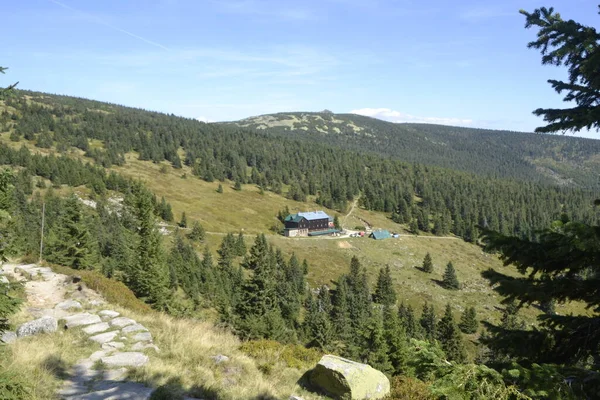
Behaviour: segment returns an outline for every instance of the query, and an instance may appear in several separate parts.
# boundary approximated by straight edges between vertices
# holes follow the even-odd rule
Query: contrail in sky
[[[48,0],[51,2],[61,7],[69,10],[75,12],[86,15],[93,18],[96,22],[109,28],[127,35],[142,41],[146,43],[160,48],[164,50],[170,51],[169,48],[159,43],[152,41],[128,31],[115,26],[108,23],[91,14],[76,9],[56,0]]]

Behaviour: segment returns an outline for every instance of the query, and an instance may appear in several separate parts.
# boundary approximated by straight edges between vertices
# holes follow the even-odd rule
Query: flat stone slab
[[[123,352],[121,353],[117,353],[111,356],[103,357],[101,359],[102,364],[109,368],[122,367],[139,367],[145,365],[149,360],[148,356],[144,355],[143,353],[137,352]]]
[[[119,316],[120,314],[121,313],[111,310],[103,310],[97,313],[102,317],[115,318]]]
[[[79,326],[96,324],[102,322],[100,317],[98,315],[87,313],[81,313],[77,314],[63,318],[66,323],[66,327],[69,329]]]
[[[152,336],[150,332],[142,332],[133,336],[132,340],[139,342],[151,342],[152,340]]]
[[[116,336],[117,336],[118,332],[119,331],[110,331],[112,332],[108,332],[89,337],[89,339],[100,344],[102,344],[113,341]]]
[[[131,349],[134,351],[141,351],[149,348],[154,349],[157,353],[160,351],[158,347],[155,345],[151,343],[146,343],[138,342],[134,344]]]
[[[127,326],[136,324],[136,321],[132,319],[124,317],[119,317],[111,320],[110,323],[113,326],[122,328]]]
[[[111,350],[100,350],[95,352],[90,355],[89,360],[92,360],[90,361],[95,362],[99,360],[103,357],[107,356],[115,350],[113,349],[109,349]]]
[[[120,382],[107,380],[105,381],[101,381],[93,386],[92,392],[85,394],[69,397],[69,400],[148,400],[153,392],[153,389],[139,383],[129,382]]]
[[[43,333],[50,333],[55,332],[58,328],[58,323],[55,317],[47,316],[22,324],[17,330],[15,334],[19,337],[30,336]]]
[[[140,324],[133,324],[135,325],[131,325],[124,327],[121,331],[123,332],[121,333],[127,334],[135,332],[144,331],[148,331],[148,329],[142,325]]]
[[[117,349],[124,348],[125,346],[125,344],[121,342],[118,342],[113,341],[109,342],[102,344],[102,349],[108,350],[111,349]]]
[[[82,329],[86,334],[90,335],[106,331],[110,328],[109,324],[105,322],[89,325]]]
[[[57,304],[54,309],[67,310],[78,309],[82,309],[82,306],[80,302],[72,300],[67,300]]]

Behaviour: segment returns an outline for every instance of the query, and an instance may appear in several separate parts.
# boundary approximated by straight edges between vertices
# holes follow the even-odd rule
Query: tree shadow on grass
[[[444,284],[443,280],[435,279],[431,279],[432,283],[433,282],[442,288],[446,289],[445,282]]]
[[[70,375],[69,374],[69,368],[67,364],[63,359],[56,355],[49,355],[42,363],[42,367],[50,372],[58,378],[62,380],[68,379]]]
[[[217,388],[200,385],[195,385],[187,389],[184,388],[180,378],[178,376],[170,379],[165,384],[158,387],[152,393],[149,400],[182,400],[187,397],[189,397],[206,400],[217,400],[223,398],[224,394]],[[278,400],[278,398],[268,393],[262,393],[257,396],[249,398],[247,400]],[[154,378],[158,377],[160,375],[155,375]]]

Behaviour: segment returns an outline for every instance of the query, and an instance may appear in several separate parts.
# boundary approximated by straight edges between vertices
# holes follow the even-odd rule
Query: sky
[[[541,65],[540,52],[526,47],[537,31],[524,29],[524,16],[517,12],[552,5],[565,18],[598,27],[597,0],[554,0],[552,4],[543,0],[429,0],[33,0],[3,1],[0,52],[0,65],[10,68],[0,78],[0,87],[19,81],[18,88],[83,97],[210,121],[229,121],[273,112],[330,110],[336,113],[357,113],[395,122],[421,122],[530,132],[544,122],[530,112],[539,107],[562,107],[566,105],[546,81],[566,78],[565,68]],[[587,132],[580,135],[600,139],[600,132]]]

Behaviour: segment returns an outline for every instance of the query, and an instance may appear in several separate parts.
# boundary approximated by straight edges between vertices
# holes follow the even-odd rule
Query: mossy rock
[[[387,377],[381,372],[366,364],[363,364],[339,357],[331,355],[325,355],[321,359],[310,375],[310,383],[330,396],[336,399],[348,400],[377,399],[385,398],[390,392],[390,383]]]

